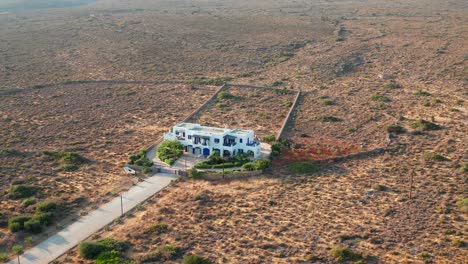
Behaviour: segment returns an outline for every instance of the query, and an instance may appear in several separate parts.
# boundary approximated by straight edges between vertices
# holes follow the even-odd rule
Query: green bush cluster
[[[253,162],[249,162],[244,164],[242,167],[242,169],[246,171],[263,170],[269,167],[270,165],[270,160],[266,159],[258,159]]]
[[[13,199],[17,199],[30,197],[34,195],[38,190],[39,188],[35,186],[22,184],[17,184],[19,185],[14,185],[10,188],[9,193],[9,197]]]
[[[140,166],[146,167],[150,167],[154,164],[153,163],[150,159],[146,157],[146,150],[144,149],[140,150],[137,154],[130,155],[129,160],[129,164],[134,164]]]
[[[263,141],[268,143],[275,142],[276,138],[274,135],[267,135],[269,136],[264,136],[262,139]]]
[[[80,243],[79,248],[79,253],[83,258],[88,259],[92,259],[96,260],[96,263],[122,263],[120,262],[111,262],[116,260],[121,261],[122,259],[122,253],[128,249],[129,245],[127,242],[120,241],[109,238],[93,241],[87,241]]]
[[[415,92],[415,95],[420,96],[430,96],[432,95],[428,92],[421,90],[419,90]]]
[[[43,231],[44,226],[51,225],[55,217],[55,215],[58,205],[54,202],[43,202],[37,206],[35,214],[33,216],[23,215],[14,217],[9,219],[8,223],[8,227],[11,232],[16,232],[24,230],[33,233],[39,233]]]
[[[342,119],[332,116],[322,116],[324,117],[320,117],[320,121],[325,122],[341,122],[342,120]]]
[[[6,262],[8,259],[8,254],[6,253],[0,253],[0,261],[2,261]]]
[[[250,161],[249,156],[248,154],[244,153],[238,154],[234,157],[230,157],[228,161],[227,161],[220,157],[220,155],[217,151],[213,151],[213,153],[209,156],[208,160],[199,162],[193,166],[198,169],[213,169],[228,168],[239,167],[246,163]]]
[[[224,91],[220,92],[217,96],[217,99],[220,100],[227,100],[234,99],[237,97],[235,96],[230,93],[226,91]]]
[[[183,155],[184,147],[179,141],[175,140],[165,140],[167,141],[162,142],[160,146],[158,147],[157,154],[158,158],[168,164],[171,165],[178,159]]]
[[[436,161],[443,161],[447,159],[443,156],[439,154],[431,152],[428,152],[424,154],[424,158],[427,160]]]
[[[188,176],[192,179],[197,180],[195,179],[200,179],[202,175],[201,171],[200,173],[196,168],[192,168],[188,170]]]
[[[356,253],[346,248],[340,247],[335,247],[337,248],[333,248],[330,252],[336,259],[336,260],[341,262],[348,261],[358,261],[363,259],[364,258],[362,254]]]
[[[421,119],[419,120],[414,122],[409,125],[414,129],[419,129],[425,131],[440,130],[441,128],[440,126],[431,122]]]
[[[67,171],[73,171],[79,169],[79,165],[80,165],[85,162],[87,160],[78,154],[79,153],[74,152],[54,151],[44,151],[43,153],[48,156],[52,158],[53,160],[61,163],[61,169]]]
[[[391,125],[390,124],[387,128],[388,133],[402,134],[403,133],[406,131],[405,128],[399,125],[395,124]]]
[[[393,82],[385,84],[382,86],[387,89],[395,89],[402,88],[402,86],[400,84]]]
[[[307,174],[316,173],[320,171],[320,170],[319,166],[314,163],[308,162],[295,162],[297,163],[292,163],[288,165],[288,169],[292,172],[298,174]]]
[[[271,145],[271,154],[273,157],[278,156],[280,155],[281,151],[281,143],[279,142],[275,142],[275,143]]]
[[[190,254],[192,255],[188,255],[184,256],[182,263],[183,264],[212,264],[212,262],[208,259],[204,257],[194,254]]]
[[[383,95],[375,95],[371,97],[372,102],[373,101],[384,102],[390,102],[391,100],[391,99]]]
[[[8,217],[6,213],[0,211],[0,228],[3,227],[7,226],[8,222]]]
[[[165,223],[160,222],[155,224],[154,224],[150,226],[148,230],[152,233],[161,234],[167,232],[169,229],[167,224]]]
[[[157,248],[153,251],[148,254],[145,255],[140,258],[141,263],[153,262],[160,261],[165,261],[174,260],[180,253],[180,248],[174,245],[166,245]]]

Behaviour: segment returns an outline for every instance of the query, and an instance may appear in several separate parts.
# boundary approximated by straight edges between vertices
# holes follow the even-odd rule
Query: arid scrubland
[[[415,0],[400,2],[378,0],[374,1],[164,1],[136,1],[102,1],[66,9],[45,9],[0,15],[0,225],[0,252],[8,252],[14,244],[24,243],[28,232],[10,233],[5,219],[24,214],[34,214],[37,206],[25,199],[35,199],[37,203],[53,199],[66,209],[69,220],[109,199],[139,179],[127,177],[121,169],[129,155],[150,144],[209,98],[223,81],[238,84],[276,87],[281,91],[231,86],[225,95],[217,98],[197,120],[204,124],[255,129],[261,137],[276,134],[295,96],[291,88],[303,91],[287,129],[282,154],[273,160],[273,166],[262,177],[228,182],[178,181],[140,206],[134,211],[91,238],[108,237],[128,242],[130,246],[124,257],[137,261],[153,258],[155,263],[180,263],[184,255],[194,253],[207,257],[215,263],[332,263],[349,260],[367,263],[464,263],[468,257],[466,247],[468,133],[466,125],[468,7],[464,1]],[[297,161],[316,162],[320,172],[296,174],[293,166]],[[384,153],[334,161],[330,158],[384,147]],[[87,263],[74,249],[59,259],[58,263]],[[38,190],[28,198],[14,198],[18,185],[32,186]],[[66,222],[48,228],[49,235]],[[170,255],[163,248],[174,249]]]

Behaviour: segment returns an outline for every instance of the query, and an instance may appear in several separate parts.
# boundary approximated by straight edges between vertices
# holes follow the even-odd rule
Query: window
[[[192,139],[192,136],[190,135],[188,135],[188,139]]]
[[[214,141],[214,143],[219,143],[221,141],[217,138],[215,138]]]
[[[179,131],[176,131],[175,134],[178,135],[179,135]]]
[[[244,152],[243,149],[238,149],[238,153],[241,154]]]
[[[240,143],[243,143],[243,139],[240,139]]]

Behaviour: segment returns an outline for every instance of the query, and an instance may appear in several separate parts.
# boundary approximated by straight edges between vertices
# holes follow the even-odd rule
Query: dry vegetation
[[[219,93],[217,98],[210,103],[205,111],[199,116],[193,119],[194,122],[220,127],[236,127],[255,130],[257,136],[261,137],[271,135],[276,136],[280,129],[288,112],[291,107],[297,92],[285,89],[278,89],[248,88],[242,87],[230,86]]]
[[[292,142],[276,160],[274,169],[263,178],[240,181],[214,183],[197,181],[180,182],[152,198],[132,214],[96,235],[126,240],[133,243],[126,257],[137,260],[161,246],[173,244],[183,251],[171,261],[179,264],[183,254],[198,253],[220,263],[332,263],[338,261],[329,251],[340,246],[369,257],[363,261],[373,263],[464,263],[468,257],[466,249],[466,205],[459,201],[466,199],[467,157],[466,99],[468,46],[465,36],[468,23],[467,6],[464,1],[413,0],[409,1],[244,1],[140,1],[98,1],[92,5],[60,10],[45,9],[34,13],[0,14],[0,89],[82,80],[136,80],[136,83],[90,83],[53,85],[0,96],[1,149],[0,158],[0,205],[10,216],[34,210],[8,198],[6,192],[16,179],[43,186],[36,199],[57,198],[74,210],[110,198],[110,192],[128,187],[132,181],[118,170],[128,155],[155,139],[169,126],[179,121],[211,95],[216,88],[178,84],[155,85],[141,80],[164,80],[189,81],[206,76],[230,79],[231,83],[302,89],[303,93],[285,136]],[[197,120],[204,124],[252,128],[261,136],[276,134],[294,97],[294,93],[278,94],[273,90],[233,87],[227,91],[231,98],[219,98]],[[319,174],[293,175],[286,164],[298,160],[314,160],[387,146],[388,128],[392,140],[387,153],[362,159],[323,164]],[[77,171],[63,172],[61,163],[44,156],[43,150],[75,151],[86,159]],[[2,228],[0,235],[0,251],[10,249],[15,237]],[[59,263],[84,262],[73,249]],[[154,232],[157,223],[165,223],[168,229],[159,234]],[[411,174],[414,188],[409,199]]]
[[[66,204],[71,213],[90,205],[94,205],[106,200],[113,194],[131,186],[134,179],[127,176],[121,168],[127,160],[129,155],[150,144],[161,136],[164,131],[187,115],[196,108],[213,93],[214,87],[197,87],[181,84],[133,84],[88,83],[59,85],[28,90],[7,95],[2,95],[0,99],[0,134],[2,141],[0,152],[0,175],[1,210],[9,217],[34,211],[34,206],[25,206],[22,199],[10,199],[8,192],[13,184],[26,184],[38,187],[39,191],[34,198],[39,202],[46,199],[59,201]],[[85,160],[76,168],[66,167],[67,163],[60,159],[55,159],[44,151],[56,151],[75,152]],[[2,247],[9,248],[15,239],[13,235],[2,236]],[[182,101],[183,98],[191,98],[189,103]]]

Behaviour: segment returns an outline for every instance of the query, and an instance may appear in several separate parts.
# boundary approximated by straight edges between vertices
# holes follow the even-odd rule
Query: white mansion
[[[227,156],[233,156],[242,153],[246,153],[256,158],[260,157],[261,149],[260,142],[255,137],[253,130],[235,129],[221,128],[202,126],[198,124],[190,123],[180,123],[172,128],[172,130],[164,134],[164,140],[177,140],[183,144],[186,152],[201,155],[208,156],[215,151],[219,152],[222,157]]]

